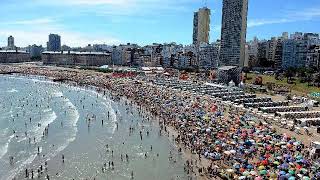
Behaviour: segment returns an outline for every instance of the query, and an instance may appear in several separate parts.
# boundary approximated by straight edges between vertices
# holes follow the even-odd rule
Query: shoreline
[[[190,151],[186,145],[180,144],[176,141],[177,136],[181,136],[181,132],[175,127],[175,120],[166,119],[171,116],[166,116],[162,114],[160,110],[155,107],[149,106],[151,102],[144,104],[136,100],[137,96],[134,96],[134,93],[117,91],[121,89],[113,89],[114,87],[107,83],[105,84],[101,82],[99,80],[95,81],[85,80],[79,82],[71,80],[67,78],[67,82],[73,82],[81,86],[92,86],[96,87],[99,93],[99,89],[103,91],[105,89],[110,92],[110,96],[118,98],[120,97],[124,97],[138,106],[144,106],[148,113],[152,115],[156,119],[159,124],[163,126],[166,132],[169,132],[170,136],[167,138],[175,145],[179,147],[183,147],[183,155],[187,160],[191,159],[196,164],[198,164],[198,157],[194,157],[194,154]],[[222,161],[211,161],[211,164],[209,159],[205,158],[201,155],[202,162],[198,165],[202,170],[203,173],[209,165],[211,166]],[[102,76],[106,76],[106,74],[88,71],[81,70],[76,73],[83,73],[85,77],[86,75],[91,76],[97,75],[97,77]],[[160,88],[155,85],[147,82],[141,82],[134,79],[127,80],[133,83],[144,83],[144,86],[148,86],[155,89]],[[40,75],[44,76],[53,78],[57,78],[58,77],[51,76],[47,74],[35,71],[33,75]],[[202,180],[211,179],[206,176],[200,176],[197,172],[198,168],[196,168],[196,177]],[[123,83],[119,79],[115,79],[109,78],[114,83],[118,83],[116,82]],[[28,76],[30,73],[22,71],[22,75],[24,74]],[[222,107],[224,108],[223,112],[225,112],[225,106],[229,107],[231,106],[226,105]],[[175,141],[170,137],[174,134]],[[222,158],[223,162],[227,157]],[[229,115],[229,112],[225,114]],[[192,168],[193,170],[193,166],[189,166]],[[45,70],[50,71],[50,69]],[[61,78],[59,75],[58,78]],[[103,84],[99,84],[99,82]],[[274,125],[276,124],[271,124]]]

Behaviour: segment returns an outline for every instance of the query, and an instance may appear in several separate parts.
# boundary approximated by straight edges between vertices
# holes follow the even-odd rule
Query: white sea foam
[[[53,95],[53,97],[63,97],[63,93],[60,91],[56,92],[54,92]]]
[[[32,81],[36,83],[37,82],[41,83],[54,84],[59,84],[59,83],[48,80],[35,79],[31,79]]]
[[[95,98],[97,96],[104,100],[100,103],[105,106],[106,110],[108,110],[110,114],[111,120],[110,122],[112,123],[111,126],[111,133],[114,134],[116,129],[117,116],[114,109],[111,104],[111,100],[109,98],[107,99],[104,98],[104,96],[95,90],[93,89],[87,89],[79,87],[74,86],[70,88],[74,90],[79,90],[88,92],[94,95]]]
[[[38,129],[41,129],[37,131],[37,135],[39,136],[40,134],[40,137],[42,133],[45,129],[47,125],[53,123],[57,118],[57,116],[55,112],[51,110],[52,111],[48,111],[48,112],[52,112],[44,116],[43,120],[41,122],[42,126]]]
[[[47,161],[54,157],[60,152],[64,150],[68,145],[76,139],[77,131],[78,131],[77,127],[77,123],[80,117],[80,115],[77,109],[67,97],[64,101],[65,103],[64,108],[67,108],[69,113],[68,113],[71,117],[71,119],[66,122],[65,125],[69,125],[72,129],[70,131],[68,130],[71,134],[62,145],[56,146],[59,147],[55,150],[49,153],[48,153],[46,157]]]
[[[72,116],[72,119],[71,123],[73,128],[74,133],[72,135],[72,139],[74,139],[70,142],[74,141],[75,138],[77,133],[77,123],[80,117],[79,113],[77,109],[72,102],[68,99],[66,99],[66,105],[69,109],[71,112],[68,113]]]
[[[10,135],[6,143],[2,146],[0,146],[0,159],[8,152],[8,148],[11,141],[14,136],[15,135],[11,135],[11,137]]]
[[[19,91],[17,90],[13,88],[13,89],[6,91],[9,93],[14,93]]]

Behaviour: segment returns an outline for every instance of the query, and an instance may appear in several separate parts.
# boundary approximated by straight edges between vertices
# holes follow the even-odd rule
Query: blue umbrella
[[[281,175],[285,175],[287,173],[284,171],[280,171],[279,175],[280,174]]]
[[[254,168],[250,163],[248,166],[247,164],[247,169],[253,169]]]
[[[287,179],[289,180],[295,180],[295,177],[292,176]]]
[[[288,169],[289,167],[290,166],[286,163],[285,163],[281,165],[281,168],[284,169]]]
[[[234,166],[235,169],[240,169],[240,164],[237,164],[235,165]]]
[[[286,180],[288,178],[284,175],[281,175],[279,179],[280,180]]]

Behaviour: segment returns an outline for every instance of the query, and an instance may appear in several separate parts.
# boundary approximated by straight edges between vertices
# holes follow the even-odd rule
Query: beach
[[[142,122],[154,123],[158,128],[147,134],[159,137],[166,137],[167,142],[175,147],[164,153],[166,157],[157,159],[165,159],[174,164],[179,164],[177,156],[181,158],[179,162],[183,162],[181,176],[177,175],[167,178],[216,179],[224,178],[235,179],[294,179],[298,178],[305,179],[317,179],[320,159],[311,155],[309,145],[313,139],[303,135],[296,137],[287,130],[277,129],[276,125],[258,118],[248,109],[240,109],[208,95],[197,94],[189,91],[166,87],[166,83],[156,83],[165,81],[160,78],[149,77],[112,78],[110,75],[91,71],[49,68],[45,67],[1,66],[2,73],[8,73],[12,72],[25,75],[43,76],[68,83],[73,82],[76,86],[85,87],[94,86],[100,94],[110,94],[110,98],[115,102],[122,102],[129,107],[138,110],[138,114],[148,114],[148,116],[142,115]],[[136,134],[141,141],[145,136],[142,125],[137,124],[141,129]],[[144,157],[149,159],[149,154],[144,153]],[[128,121],[131,117],[122,117]],[[168,84],[175,82],[169,79]],[[133,130],[129,127],[129,134]]]

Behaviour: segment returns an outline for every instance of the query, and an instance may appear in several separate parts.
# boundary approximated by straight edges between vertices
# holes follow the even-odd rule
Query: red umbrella
[[[261,164],[265,166],[269,165],[268,164],[268,160],[264,160],[260,162],[262,163]]]

